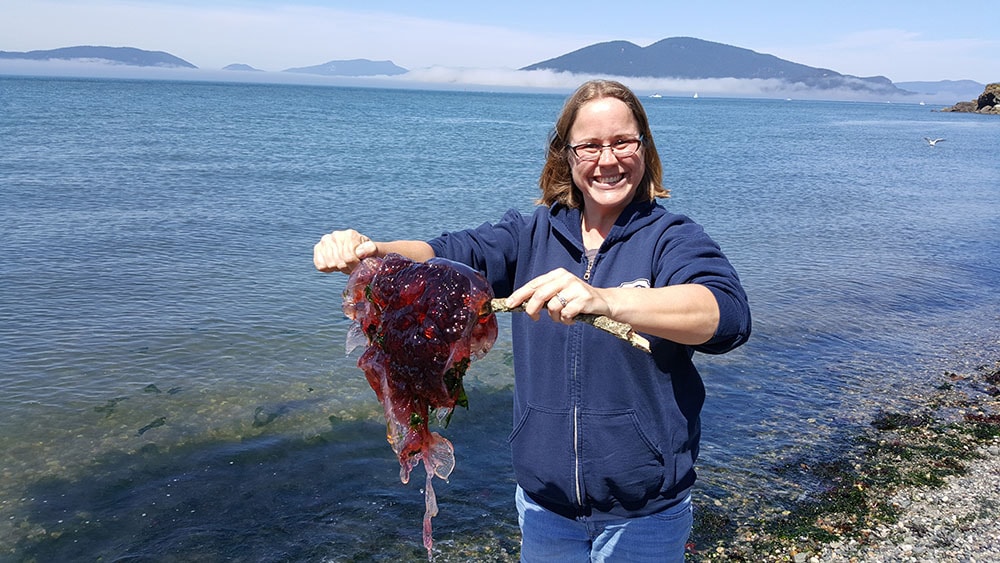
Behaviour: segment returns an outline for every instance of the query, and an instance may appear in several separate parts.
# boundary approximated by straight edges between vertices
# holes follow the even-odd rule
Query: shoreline
[[[932,381],[909,390],[917,395],[916,406],[904,412],[880,412],[852,442],[856,447],[833,454],[823,462],[795,463],[774,470],[795,472],[795,478],[823,483],[821,492],[787,506],[764,505],[762,514],[747,518],[725,503],[702,498],[695,507],[695,521],[686,556],[687,562],[794,563],[890,563],[927,561],[965,563],[1000,561],[1000,420],[1000,359],[981,364],[966,358],[961,372],[945,371]],[[434,561],[477,561],[501,563],[517,561],[519,536],[515,527],[496,537],[444,542]]]
[[[1000,359],[989,363],[966,367],[961,374],[947,370],[919,407],[906,412],[881,412],[856,441],[856,449],[828,462],[791,468],[823,483],[823,493],[811,499],[797,502],[788,510],[735,524],[723,509],[697,512],[687,561],[830,563],[919,561],[1000,561],[1000,461]]]

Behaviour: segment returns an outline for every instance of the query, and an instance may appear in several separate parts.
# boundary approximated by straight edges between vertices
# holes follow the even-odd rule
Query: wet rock
[[[958,112],[1000,115],[1000,82],[988,84],[981,95],[976,100],[959,102],[952,106],[944,108],[938,111],[945,112]]]
[[[150,430],[164,425],[166,421],[166,417],[160,417],[141,428],[137,432],[137,436],[141,436],[145,433]]]
[[[277,412],[267,412],[263,406],[257,406],[254,413],[252,426],[255,428],[261,428],[271,423],[281,414]]]
[[[118,403],[127,399],[127,397],[117,397],[107,401],[104,405],[94,407],[94,411],[105,414],[105,418],[111,416],[114,412]]]

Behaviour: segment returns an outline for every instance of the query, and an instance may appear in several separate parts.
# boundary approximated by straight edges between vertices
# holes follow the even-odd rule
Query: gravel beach
[[[909,428],[910,442],[926,452],[944,451],[929,447],[947,443],[953,448],[946,454],[937,453],[914,460],[930,468],[958,458],[951,474],[943,476],[940,482],[924,486],[903,486],[892,492],[884,501],[897,515],[895,522],[885,522],[861,531],[860,538],[829,543],[816,553],[798,553],[793,556],[794,563],[813,562],[886,562],[982,563],[1000,561],[1000,360],[991,363],[967,366],[960,372],[944,372],[944,382],[929,399],[926,411],[912,418],[927,422],[923,428]],[[959,448],[969,450],[969,455],[951,457]]]
[[[858,438],[858,453],[816,468],[801,467],[822,477],[828,488],[815,500],[797,505],[784,513],[737,524],[735,528],[703,535],[699,551],[688,554],[688,561],[790,562],[795,563],[983,563],[1000,561],[1000,359],[984,363],[969,359],[956,371],[945,371],[926,393],[914,388],[919,398],[910,411],[880,413],[864,436]]]
[[[792,557],[796,563],[811,562],[858,562],[887,563],[891,562],[980,563],[1000,561],[1000,441],[995,440],[990,445],[982,447],[977,453],[984,458],[972,462],[967,474],[946,477],[946,485],[940,488],[922,487],[897,491],[889,501],[901,510],[898,523],[880,525],[871,531],[868,540],[871,545],[862,545],[856,540],[832,543],[824,547],[819,554],[799,553]]]

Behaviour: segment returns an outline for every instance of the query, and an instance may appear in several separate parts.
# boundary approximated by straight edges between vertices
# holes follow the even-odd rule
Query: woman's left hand
[[[534,320],[539,320],[542,310],[546,309],[553,320],[566,324],[572,324],[575,316],[582,313],[601,315],[609,315],[609,306],[600,291],[564,269],[558,268],[535,278],[513,292],[506,300],[507,306],[514,307],[523,305],[526,313]]]

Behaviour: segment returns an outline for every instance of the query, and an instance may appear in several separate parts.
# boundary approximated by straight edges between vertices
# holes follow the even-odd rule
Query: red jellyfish
[[[482,275],[465,265],[439,258],[419,263],[395,253],[381,258],[366,258],[349,278],[343,297],[343,312],[355,322],[348,337],[348,352],[363,342],[368,346],[357,362],[383,406],[387,425],[387,439],[400,462],[400,479],[405,485],[413,468],[422,460],[426,471],[425,510],[423,525],[423,543],[432,558],[432,535],[431,520],[438,512],[432,481],[434,475],[446,480],[455,466],[454,449],[450,441],[428,427],[432,414],[446,426],[456,405],[469,407],[462,381],[471,361],[481,358],[490,350],[497,336],[497,320],[488,307],[493,295],[491,287]]]

